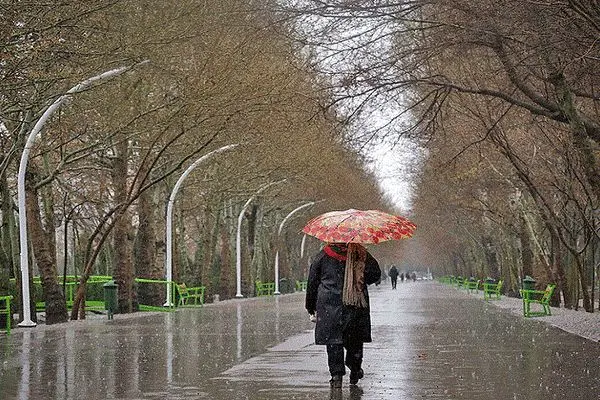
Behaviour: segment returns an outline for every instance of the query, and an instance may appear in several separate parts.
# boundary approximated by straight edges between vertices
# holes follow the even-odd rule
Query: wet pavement
[[[597,343],[530,319],[525,319],[449,287],[433,282],[398,283],[398,290],[391,290],[388,284],[370,287],[374,342],[365,346],[364,377],[357,386],[349,386],[346,375],[342,390],[329,389],[325,347],[313,345],[313,326],[303,308],[304,298],[302,293],[274,297],[233,300],[167,313],[116,315],[112,321],[103,318],[57,325],[15,329],[9,337],[0,333],[0,399],[347,399],[376,400],[391,399],[517,399],[521,400],[562,399],[600,399],[600,347]]]

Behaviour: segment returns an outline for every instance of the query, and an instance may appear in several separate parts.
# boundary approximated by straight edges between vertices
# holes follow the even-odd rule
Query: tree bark
[[[11,237],[14,230],[10,228],[14,221],[13,202],[8,189],[8,183],[4,171],[0,171],[0,219],[3,223],[0,227],[0,236],[1,240],[0,245],[0,293],[9,293],[9,280],[13,271],[12,254],[12,241]]]
[[[128,167],[128,143],[127,139],[123,137],[115,146],[115,156],[112,167],[112,175],[113,187],[115,191],[114,202],[122,207],[115,216],[115,224],[113,232],[114,260],[113,259],[114,272],[113,277],[118,286],[118,313],[130,313],[137,310],[137,303],[135,298],[133,265],[132,256],[132,247],[130,237],[131,224],[128,217],[129,213],[126,205],[128,197],[127,189]]]
[[[534,255],[531,244],[531,240],[528,232],[527,223],[521,214],[519,221],[519,236],[521,247],[521,254],[523,269],[521,278],[524,278],[526,276],[533,276],[533,269]]]
[[[226,201],[223,204],[223,211],[222,213],[223,221],[220,225],[220,229],[218,245],[219,264],[220,288],[219,293],[222,299],[230,298],[233,297],[232,283],[236,282],[232,278],[232,272],[231,241],[231,227],[232,219],[230,210]]]
[[[29,167],[25,186],[26,190],[26,205],[28,221],[27,220],[31,246],[34,253],[41,276],[46,315],[46,325],[58,323],[67,322],[67,311],[65,298],[62,290],[58,282],[58,278],[56,268],[56,253],[54,235],[49,233],[44,227],[41,218],[38,193],[35,187],[35,179],[37,175],[34,171],[34,166]],[[54,225],[49,223],[49,229],[54,229]]]
[[[573,305],[571,301],[571,294],[565,274],[564,268],[562,264],[563,254],[563,248],[560,239],[555,231],[551,228],[550,232],[551,238],[551,259],[550,272],[551,274],[550,279],[557,283],[557,288],[560,290],[555,290],[551,304],[557,308],[560,304],[560,293],[562,292],[565,308],[572,308]]]
[[[148,279],[162,279],[164,276],[164,267],[156,265],[156,259],[155,227],[154,208],[152,201],[152,190],[147,190],[139,196],[137,209],[138,217],[138,228],[133,245],[133,259],[135,276]],[[161,306],[165,299],[164,294],[166,289],[161,285],[149,284],[151,285],[140,285],[137,290],[139,303],[156,306]]]
[[[593,306],[591,302],[590,294],[588,289],[589,285],[588,278],[581,260],[579,257],[574,257],[575,262],[578,273],[578,277],[581,285],[581,289],[583,304],[584,309],[588,312],[593,312]]]

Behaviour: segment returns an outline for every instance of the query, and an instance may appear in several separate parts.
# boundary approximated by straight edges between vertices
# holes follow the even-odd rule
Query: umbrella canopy
[[[362,210],[350,209],[345,211],[334,211],[328,212],[314,218],[308,222],[302,231],[323,241],[335,243],[377,243],[390,240],[397,240],[411,237],[417,226],[406,218],[375,210]]]

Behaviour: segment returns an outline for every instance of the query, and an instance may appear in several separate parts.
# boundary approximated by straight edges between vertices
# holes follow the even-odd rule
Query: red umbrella
[[[325,213],[310,220],[302,230],[305,233],[326,242],[339,243],[377,243],[389,240],[397,240],[411,237],[417,226],[406,218],[375,210],[362,210],[350,209],[345,211],[333,211]]]

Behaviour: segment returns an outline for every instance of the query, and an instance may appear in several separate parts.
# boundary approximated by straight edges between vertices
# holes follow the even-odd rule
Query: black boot
[[[342,388],[342,375],[332,375],[332,376],[330,380],[330,386],[333,388]]]
[[[358,383],[359,379],[362,379],[364,376],[364,372],[362,368],[357,371],[351,371],[350,376],[350,384],[355,385]]]

